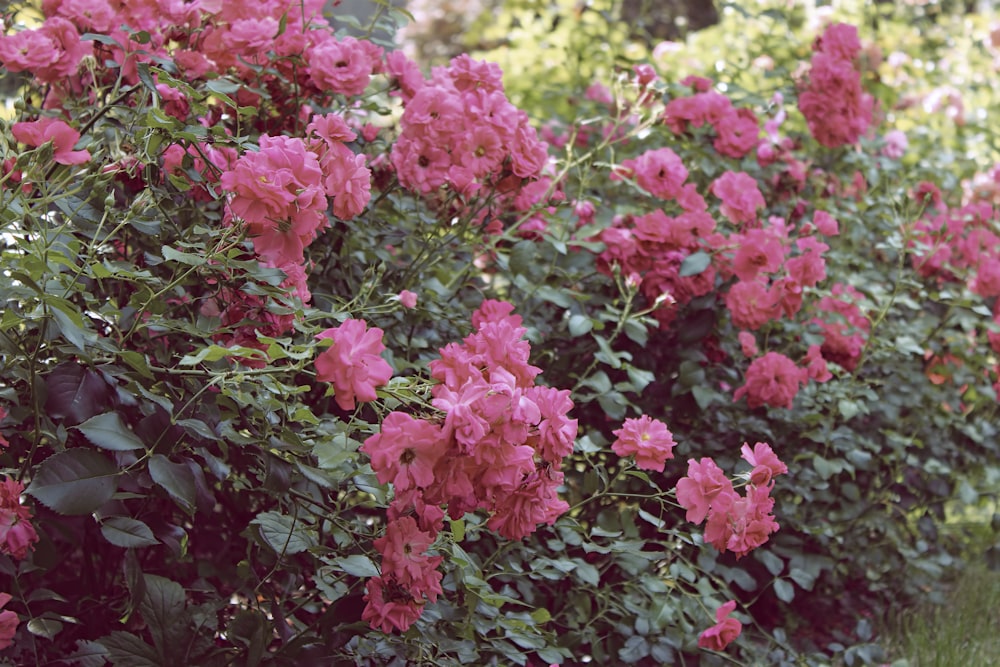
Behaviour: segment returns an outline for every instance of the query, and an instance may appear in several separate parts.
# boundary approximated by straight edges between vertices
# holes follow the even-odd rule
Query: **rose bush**
[[[878,659],[869,617],[895,598],[930,591],[954,560],[936,531],[957,475],[995,454],[994,312],[1000,244],[991,201],[949,193],[933,168],[904,168],[905,144],[892,134],[856,27],[831,21],[787,66],[804,72],[764,98],[732,80],[676,79],[644,62],[596,83],[540,126],[508,99],[498,66],[463,55],[426,73],[390,45],[335,32],[348,17],[324,18],[320,3],[111,3],[45,0],[39,27],[20,26],[17,7],[6,14],[0,61],[31,79],[2,138],[3,316],[0,320],[3,494],[0,520],[4,657],[18,664],[404,664],[669,663],[726,650],[736,659],[816,663]]]

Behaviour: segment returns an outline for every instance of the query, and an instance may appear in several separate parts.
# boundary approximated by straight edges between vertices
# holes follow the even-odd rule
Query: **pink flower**
[[[415,595],[426,595],[432,603],[441,592],[440,584],[441,574],[436,569],[444,557],[425,555],[435,540],[434,535],[420,530],[415,519],[409,516],[401,516],[389,522],[382,537],[374,540],[374,545],[382,555],[382,575],[393,575],[396,580],[405,585]]]
[[[354,410],[356,401],[369,402],[376,400],[376,388],[385,385],[392,376],[392,368],[379,354],[386,348],[382,342],[383,331],[378,328],[367,329],[367,325],[363,320],[349,319],[336,328],[328,329],[317,335],[318,339],[333,339],[333,345],[320,353],[315,362],[318,380],[333,383],[336,403],[344,410]]]
[[[366,156],[359,154],[344,154],[324,161],[322,165],[325,177],[324,188],[327,195],[333,199],[333,213],[342,220],[348,220],[362,213],[370,200],[371,173],[366,164]]]
[[[663,472],[665,465],[665,461],[673,458],[673,449],[676,444],[671,433],[665,424],[646,415],[642,415],[639,419],[627,418],[622,427],[612,433],[618,438],[612,445],[613,451],[621,457],[634,455],[639,468]]]
[[[372,58],[372,53],[358,40],[349,36],[339,40],[332,38],[321,41],[306,52],[306,60],[310,76],[318,88],[349,96],[360,95],[365,91],[376,63]]]
[[[743,157],[758,145],[760,130],[759,121],[751,109],[742,108],[733,111],[722,118],[715,126],[717,137],[712,145],[722,155],[738,159]]]
[[[765,201],[754,178],[743,172],[737,172],[727,171],[712,183],[710,190],[715,196],[722,200],[720,210],[730,221],[736,224],[754,221],[757,216],[757,210],[765,206]]]
[[[731,314],[733,323],[737,327],[752,330],[757,330],[770,321],[777,319],[782,314],[779,302],[780,294],[776,289],[768,289],[760,280],[736,282],[730,289],[726,296],[726,305]]]
[[[807,373],[810,379],[820,382],[826,382],[832,378],[832,374],[829,370],[827,362],[821,353],[821,347],[818,345],[811,345],[804,360]]]
[[[786,269],[790,277],[803,287],[813,287],[826,277],[826,268],[825,261],[822,255],[830,247],[812,237],[805,237],[798,239],[797,244],[800,254],[786,261]]]
[[[0,651],[1,651],[13,645],[13,641],[19,621],[18,615],[14,612],[9,610],[4,610],[0,612]],[[0,611],[12,599],[11,595],[7,593],[0,593]]]
[[[79,30],[69,21],[59,16],[49,16],[38,30],[26,30],[10,35],[0,36],[0,59],[8,71],[29,71],[44,83],[62,83],[77,72],[82,59],[93,52],[93,42],[81,42]]]
[[[0,553],[8,554],[19,560],[26,558],[28,553],[39,538],[30,520],[32,516],[31,510],[20,503],[20,496],[24,489],[23,483],[5,477],[0,483]]]
[[[746,357],[751,358],[758,354],[758,350],[755,337],[752,333],[745,331],[741,331],[738,335],[738,340],[741,346],[741,350]]]
[[[81,164],[90,160],[91,156],[87,150],[76,151],[72,149],[82,136],[75,130],[63,121],[48,117],[43,117],[36,121],[15,123],[11,129],[12,134],[20,142],[32,147],[37,147],[52,141],[54,152],[52,160],[60,164],[67,165]]]
[[[755,229],[747,232],[743,237],[733,259],[732,269],[734,274],[742,281],[752,281],[762,271],[766,274],[773,273],[779,269],[784,258],[784,249],[780,239],[768,231],[760,229]]]
[[[882,154],[888,158],[895,160],[901,159],[905,154],[908,147],[908,140],[906,134],[900,130],[892,130],[884,136],[885,145],[882,150]]]
[[[799,97],[799,109],[806,118],[811,132],[818,142],[827,147],[834,147],[855,143],[868,128],[872,121],[873,98],[862,90],[860,73],[855,67],[853,61],[860,48],[856,27],[844,24],[831,24],[815,43],[808,86]]]
[[[823,34],[817,38],[813,47],[815,51],[827,54],[835,58],[847,61],[851,61],[857,56],[861,49],[861,45],[856,26],[843,23],[833,23],[828,26]]]
[[[736,601],[728,601],[716,610],[716,624],[703,632],[699,637],[698,643],[699,647],[718,651],[722,651],[741,634],[742,626],[740,622],[734,618],[729,617],[729,614],[735,610]]]
[[[768,496],[770,487],[746,486],[747,497],[740,497],[737,493],[719,495],[712,503],[705,529],[704,538],[721,552],[727,550],[733,552],[738,559],[767,542],[770,534],[778,530],[779,526],[770,512],[773,508],[774,500]]]
[[[765,404],[774,407],[791,408],[800,385],[805,383],[807,376],[791,359],[777,352],[769,352],[751,362],[746,374],[746,383],[735,391],[734,400],[738,401],[746,394],[749,407],[755,408]]]
[[[676,497],[679,504],[687,510],[686,519],[690,522],[697,524],[701,523],[708,514],[713,502],[721,495],[736,495],[732,484],[723,472],[711,458],[704,457],[699,461],[689,458],[687,475],[678,481],[676,487]]]
[[[402,290],[397,296],[398,300],[404,308],[411,309],[416,306],[418,298],[417,294],[408,290]]]
[[[407,414],[395,411],[388,414],[382,422],[380,432],[368,437],[360,449],[370,457],[372,467],[380,483],[393,483],[397,494],[413,488],[429,488],[435,481],[435,466],[448,450],[448,440],[444,437],[441,427],[427,421],[416,419]]]
[[[362,613],[362,620],[368,621],[373,629],[379,629],[387,633],[397,630],[404,632],[421,616],[424,602],[416,600],[411,592],[392,577],[370,578],[366,584],[366,593],[364,598],[367,603]]]
[[[626,174],[632,175],[640,187],[657,197],[668,200],[673,199],[680,195],[684,182],[687,178],[688,172],[680,158],[669,147],[648,151],[633,159],[625,160],[621,165]],[[617,179],[616,175],[612,173],[612,180]]]
[[[766,486],[771,483],[773,476],[780,474],[786,474],[788,470],[786,465],[780,461],[768,443],[757,442],[751,451],[749,443],[744,443],[741,449],[741,457],[753,466],[750,478],[751,485],[759,486]]]

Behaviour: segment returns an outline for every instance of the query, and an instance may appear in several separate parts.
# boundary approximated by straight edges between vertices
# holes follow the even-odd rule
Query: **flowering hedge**
[[[855,26],[831,22],[816,39],[802,75],[765,99],[697,75],[673,82],[646,62],[592,86],[575,102],[578,115],[538,124],[508,99],[499,67],[464,55],[425,74],[399,51],[337,32],[317,2],[163,3],[45,0],[41,25],[25,28],[9,9],[0,62],[30,79],[3,136],[0,220],[4,234],[2,295],[0,567],[11,583],[0,595],[0,647],[15,664],[382,664],[666,663],[720,652],[768,662],[877,659],[870,615],[895,597],[928,591],[954,560],[935,532],[954,477],[995,452],[995,322],[1000,247],[990,201],[953,202],[926,174],[901,167],[907,140],[885,124]]]

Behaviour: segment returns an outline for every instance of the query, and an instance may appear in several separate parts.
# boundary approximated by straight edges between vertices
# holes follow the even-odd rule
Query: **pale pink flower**
[[[355,400],[369,402],[376,400],[376,388],[385,385],[392,376],[392,368],[379,354],[386,348],[382,342],[383,331],[378,328],[368,329],[364,320],[348,319],[338,327],[328,329],[317,335],[318,339],[333,339],[333,345],[321,352],[315,361],[317,380],[333,383],[336,403],[344,410],[354,410]]]

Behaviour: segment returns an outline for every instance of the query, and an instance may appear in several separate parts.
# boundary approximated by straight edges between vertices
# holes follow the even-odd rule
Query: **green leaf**
[[[754,551],[755,558],[763,564],[771,574],[775,576],[779,575],[784,568],[784,562],[780,557],[769,551],[760,549]]]
[[[127,451],[144,448],[143,442],[122,422],[118,413],[114,412],[109,412],[92,417],[76,427],[94,444],[102,448],[114,451]]]
[[[682,262],[678,274],[681,278],[700,274],[708,267],[712,260],[711,256],[707,253],[700,251],[687,256]]]
[[[125,548],[132,548],[150,546],[159,544],[152,531],[144,522],[128,517],[109,517],[101,526],[102,535],[113,545]]]
[[[96,333],[88,329],[79,311],[70,302],[58,297],[47,295],[45,299],[46,304],[50,307],[49,311],[64,337],[79,350],[84,351],[87,343],[95,343],[97,338]]]
[[[184,617],[185,605],[185,591],[181,585],[169,579],[155,575],[143,575],[146,594],[140,606],[140,612],[149,630],[158,653],[163,659],[165,664],[178,653],[183,653],[186,646],[185,638],[189,634],[187,624]]]
[[[122,631],[114,631],[109,635],[100,639],[98,643],[107,650],[109,660],[114,667],[163,667],[154,649],[134,634]]]
[[[305,551],[312,547],[316,546],[316,540],[304,522],[293,517],[276,512],[265,512],[258,515],[251,523],[259,527],[261,535],[270,547],[278,554],[291,555]]]
[[[77,448],[60,452],[43,461],[25,492],[60,514],[75,515],[89,514],[111,499],[117,487],[118,468],[103,455],[90,449]]]
[[[364,555],[357,554],[346,557],[334,559],[331,563],[345,573],[361,578],[374,577],[380,576],[380,572],[371,559]]]
[[[169,246],[162,246],[161,251],[162,255],[165,260],[178,262],[192,266],[200,266],[206,263],[207,259],[204,256],[191,253],[187,253],[176,250]]]
[[[27,630],[32,634],[52,641],[63,628],[63,623],[59,620],[48,618],[34,618],[29,620],[26,626]]]
[[[551,620],[551,614],[547,609],[543,608],[538,608],[531,613],[531,617],[533,621],[538,624],[543,624]]]
[[[774,582],[774,587],[775,593],[780,600],[787,603],[791,603],[794,598],[795,593],[793,584],[788,581],[783,579],[779,579]]]
[[[163,488],[189,513],[193,511],[195,505],[196,485],[194,475],[186,465],[172,462],[166,457],[160,454],[154,454],[149,461],[149,472],[154,482]]]
[[[56,366],[46,377],[45,383],[46,393],[45,409],[49,417],[55,420],[63,420],[67,426],[78,424],[103,411],[111,405],[112,389],[100,374],[75,362],[67,361]]]

